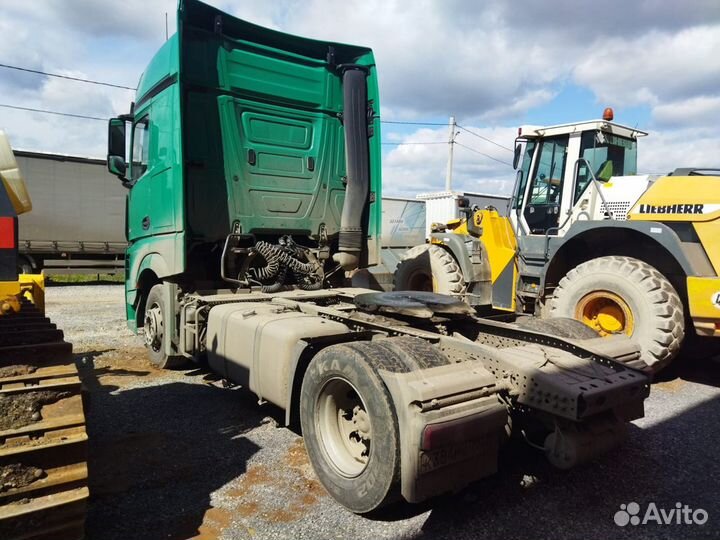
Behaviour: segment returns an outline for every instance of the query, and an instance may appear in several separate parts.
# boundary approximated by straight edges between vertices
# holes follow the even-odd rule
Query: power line
[[[409,125],[432,126],[447,126],[447,123],[422,122],[400,121],[396,121],[380,120],[380,122],[386,124]]]
[[[481,155],[492,160],[505,165],[512,167],[512,164],[501,160],[480,151],[465,145],[456,141],[453,143],[468,150]]]
[[[96,120],[106,122],[108,121],[108,118],[104,118],[92,116],[69,113],[39,109],[26,107],[16,106],[5,104],[0,103],[0,107],[18,110],[48,114],[70,117],[85,119]]]
[[[510,152],[514,152],[513,150],[493,140],[467,128],[461,125],[456,124],[456,127],[471,134],[472,135],[492,144]],[[381,120],[381,123],[388,124],[408,125],[429,126],[442,126],[444,127],[448,125],[447,123],[423,122],[397,121]]]
[[[510,152],[514,152],[512,149],[498,143],[467,128],[463,126],[459,125],[457,127],[483,140]]]
[[[407,142],[382,142],[381,145],[392,145],[396,146],[411,145],[433,145],[442,144],[444,145],[449,143],[445,142],[428,142],[412,141]]]
[[[108,118],[55,111],[26,107],[17,106],[0,103],[0,107],[17,110],[47,114],[107,122]],[[441,141],[430,141],[426,142],[418,141],[409,141],[405,142],[381,142],[382,145],[400,146],[411,145],[429,145],[448,144],[447,142]],[[468,150],[505,165],[513,166],[509,163],[501,160],[482,152],[458,142],[454,140],[454,143]]]
[[[0,67],[10,69],[31,73],[91,84],[129,90],[136,90],[136,88],[106,82],[80,78],[57,74],[0,63]],[[448,124],[435,122],[394,121],[386,120],[380,120],[380,122],[385,124],[406,125],[429,126],[445,126]],[[513,153],[513,150],[473,131],[461,125],[457,125],[458,128],[469,133],[474,136]],[[95,117],[87,117],[83,115],[76,115],[65,113],[60,113],[49,111],[34,110],[34,112],[44,112],[48,114],[54,114],[92,119],[100,119]],[[11,108],[22,109],[24,108],[2,105]],[[416,144],[414,143],[402,143],[405,144]],[[429,143],[418,143],[421,144],[431,144]],[[394,144],[392,143],[382,143],[385,144]]]
[[[80,82],[123,89],[132,90],[136,90],[136,88],[110,83],[62,75],[49,73],[37,70],[4,64],[0,64],[0,67],[26,72],[59,78]]]

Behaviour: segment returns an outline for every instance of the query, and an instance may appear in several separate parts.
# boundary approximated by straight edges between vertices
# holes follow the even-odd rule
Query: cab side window
[[[548,139],[542,142],[540,153],[530,193],[530,199],[529,204],[536,205],[559,203],[566,163],[568,137],[561,137],[554,139]]]
[[[562,196],[563,180],[567,163],[567,149],[569,141],[569,135],[563,135],[554,137],[549,137],[542,141],[536,151],[538,153],[530,183],[528,198],[523,214],[531,234],[543,234],[550,230],[558,228],[560,203]]]
[[[530,172],[530,168],[536,144],[535,141],[530,140],[526,143],[523,156],[522,165],[520,169],[520,177],[517,186],[517,190],[514,195],[512,208],[515,209],[522,207],[524,198],[525,190]]]
[[[133,127],[132,144],[131,180],[136,181],[144,174],[148,166],[149,140],[149,118],[146,116],[136,122]]]

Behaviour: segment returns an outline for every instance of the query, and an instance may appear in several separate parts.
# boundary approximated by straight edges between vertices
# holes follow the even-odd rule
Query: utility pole
[[[449,152],[447,164],[446,176],[445,185],[445,191],[449,192],[452,188],[452,180],[453,158],[453,152],[455,140],[457,134],[456,129],[456,124],[455,117],[451,116],[449,120],[449,139],[448,137]]]
[[[168,34],[168,14],[169,13],[165,12],[165,35],[166,41],[167,41],[169,37]]]

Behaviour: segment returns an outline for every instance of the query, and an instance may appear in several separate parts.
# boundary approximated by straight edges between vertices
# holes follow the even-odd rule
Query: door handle
[[[151,222],[149,216],[145,216],[142,220],[142,226],[143,230],[148,230],[150,227]]]

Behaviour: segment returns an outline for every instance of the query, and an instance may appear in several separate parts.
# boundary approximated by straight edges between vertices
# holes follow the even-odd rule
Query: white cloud
[[[682,167],[717,168],[720,149],[715,126],[705,128],[690,128],[652,132],[649,136],[640,140],[638,146],[638,172],[664,174]]]
[[[381,111],[384,118],[426,119],[456,115],[461,122],[508,126],[505,142],[510,147],[516,126],[523,123],[528,110],[540,108],[554,98],[562,86],[574,83],[592,91],[600,102],[617,106],[639,104],[650,106],[652,123],[663,131],[653,139],[678,146],[686,136],[688,146],[701,134],[688,126],[706,126],[718,113],[720,78],[720,4],[715,0],[692,0],[681,2],[609,0],[592,4],[563,0],[503,2],[499,0],[475,2],[461,0],[404,2],[399,0],[275,0],[250,0],[240,3],[229,0],[210,0],[212,4],[258,24],[310,37],[369,45],[375,50],[381,87]],[[4,3],[0,32],[13,38],[0,40],[0,62],[53,72],[62,72],[132,86],[164,38],[164,13],[168,11],[170,32],[174,32],[176,0],[128,0],[124,2],[99,2],[91,0],[49,0]],[[5,103],[101,116],[127,111],[132,93],[0,69],[0,92]],[[0,109],[0,127],[6,127],[22,145],[36,150],[104,154],[105,127],[102,122],[50,117]],[[385,173],[390,191],[417,183],[427,187],[444,185],[446,146],[402,146],[386,152]],[[501,170],[504,166],[457,147],[457,184],[485,191],[478,179],[504,187],[512,176]],[[494,149],[466,134],[457,140],[494,155]],[[710,138],[694,146],[718,150]],[[445,128],[436,130],[441,141],[446,137]],[[420,131],[406,137],[426,136]],[[384,137],[394,133],[384,127]]]
[[[720,24],[683,29],[677,33],[653,31],[633,38],[618,38],[604,42],[597,41],[574,70],[575,81],[592,89],[601,101],[621,105],[631,105],[646,104],[652,106],[662,105],[666,101],[719,91],[720,82]]]
[[[720,118],[720,95],[713,96],[698,96],[685,100],[660,104],[653,109],[653,118],[656,125],[663,127],[673,127],[682,128],[688,126],[716,126],[718,118]]]

